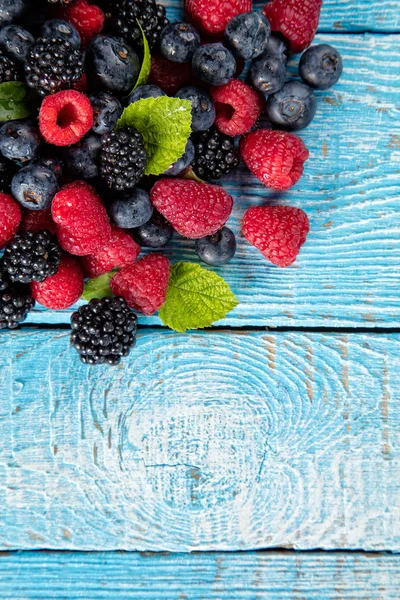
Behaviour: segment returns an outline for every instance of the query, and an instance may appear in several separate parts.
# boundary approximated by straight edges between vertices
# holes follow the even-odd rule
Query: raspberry
[[[114,294],[118,296],[122,296],[130,307],[147,315],[153,315],[165,302],[170,273],[170,264],[167,258],[160,254],[154,253],[143,258],[133,265],[125,268],[116,274],[111,281],[111,288]]]
[[[32,296],[38,303],[47,308],[55,310],[70,308],[82,295],[84,286],[84,279],[82,271],[76,259],[66,255],[61,258],[61,263],[56,274],[48,278],[42,282],[35,282],[31,283]]]
[[[58,192],[52,201],[52,217],[58,227],[57,232],[60,244],[64,249],[73,254],[83,256],[95,253],[107,244],[111,237],[111,227],[108,216],[100,198],[92,186],[82,180],[67,185]]]
[[[40,131],[42,135],[48,143],[58,146],[66,146],[74,144],[80,141],[83,137],[91,128],[93,124],[93,111],[88,98],[79,92],[74,90],[66,90],[46,97],[43,101],[40,109],[39,118],[39,123]]]
[[[265,100],[263,96],[255,91],[248,85],[236,79],[221,87],[215,87],[211,89],[211,95],[214,101],[216,110],[216,119],[215,124],[220,131],[225,134],[234,137],[248,132],[255,125],[261,114],[265,104]]]
[[[285,190],[295,185],[302,175],[304,168],[304,163],[309,157],[309,152],[301,139],[290,133],[263,129],[259,129],[242,137],[240,145],[241,154],[246,164],[256,177],[268,187],[278,190]]]
[[[259,250],[266,258],[278,267],[287,267],[295,261],[301,247],[306,240],[309,229],[309,221],[305,212],[300,209],[288,206],[267,206],[251,208],[246,211],[242,225],[242,231],[247,240]]]
[[[225,0],[186,0],[185,5],[185,9],[188,17],[202,33],[214,35],[222,33],[232,18],[239,14],[252,11],[252,0],[231,0],[228,2]]]
[[[51,208],[43,209],[44,210],[34,211],[24,210],[22,213],[22,220],[20,229],[24,232],[29,231],[37,232],[43,230],[47,230],[54,234],[56,233],[56,226],[52,218],[51,212]]]
[[[151,190],[151,200],[160,213],[164,216],[181,235],[191,239],[195,239],[214,234],[225,225],[231,213],[233,205],[232,198],[223,188],[190,180],[168,179],[160,179]]]
[[[110,240],[105,247],[96,253],[82,258],[81,263],[87,276],[93,278],[109,272],[116,268],[120,269],[129,266],[135,262],[140,252],[141,248],[132,238],[131,236],[122,229],[113,226]]]
[[[263,12],[270,22],[272,31],[279,31],[290,43],[291,52],[299,53],[306,49],[311,43],[314,38],[318,26],[322,2],[322,0],[273,0],[265,5]]]
[[[120,363],[122,357],[127,356],[134,345],[137,327],[137,316],[131,312],[123,298],[105,298],[103,299],[94,299],[88,304],[82,307],[72,315],[71,320],[72,331],[70,340],[72,345],[80,355],[82,362],[86,364],[103,364],[116,365]]]
[[[61,258],[61,250],[57,242],[56,238],[47,231],[43,230],[38,232],[26,232],[15,236],[10,243],[6,246],[2,260],[2,264],[12,282],[29,283],[33,281],[43,281],[57,272]]]
[[[0,249],[2,249],[14,236],[17,232],[21,221],[21,210],[18,204],[11,195],[0,193]]]
[[[168,95],[174,95],[179,90],[190,83],[192,78],[192,71],[190,63],[175,63],[160,55],[153,55],[151,61],[151,70],[149,78],[149,81],[155,85],[163,89]]]
[[[100,7],[95,4],[90,4],[85,0],[77,0],[66,8],[63,13],[64,18],[75,26],[80,35],[83,47],[85,46],[98,34],[102,31],[106,17]]]

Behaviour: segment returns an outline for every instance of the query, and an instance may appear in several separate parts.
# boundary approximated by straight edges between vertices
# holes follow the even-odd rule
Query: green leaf
[[[238,305],[238,301],[225,281],[215,273],[207,270],[196,264],[184,262],[179,262],[172,267],[165,305],[160,310],[159,315],[163,323],[172,329],[181,332],[192,329],[198,329],[209,327],[215,322],[223,318]]]
[[[13,82],[0,83],[0,121],[4,122],[12,120],[27,118],[33,112],[33,108],[32,104],[29,100],[30,90],[28,86],[21,82]]]
[[[116,272],[111,272],[100,276],[94,279],[90,279],[86,282],[82,296],[83,299],[89,302],[91,300],[95,298],[100,298],[111,297],[113,294],[110,287],[110,281],[113,276]]]
[[[148,158],[146,169],[146,175],[159,175],[163,173],[184,154],[187,141],[191,133],[191,124],[192,120],[191,111],[191,101],[161,96],[163,97],[142,99],[132,104],[125,109],[117,125],[117,129],[127,126],[133,126],[142,134]]]
[[[142,64],[141,68],[134,90],[138,87],[147,83],[150,74],[151,68],[151,55],[149,45],[145,34],[141,25],[137,19],[137,22],[142,34],[143,40],[144,55]]]

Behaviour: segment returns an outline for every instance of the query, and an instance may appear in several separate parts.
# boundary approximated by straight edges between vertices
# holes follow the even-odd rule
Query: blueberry
[[[310,47],[301,57],[299,65],[299,73],[304,82],[313,88],[321,90],[326,90],[333,86],[341,77],[343,70],[343,62],[340,53],[333,47],[327,44],[322,44]]]
[[[286,80],[286,67],[282,59],[279,55],[266,52],[253,61],[249,75],[250,82],[254,88],[268,95],[273,94],[280,90],[283,86]]]
[[[160,44],[160,48],[163,55],[172,62],[181,63],[190,62],[195,52],[200,45],[200,36],[196,29],[191,25],[187,23],[173,23],[165,27],[163,31]]]
[[[27,7],[27,0],[0,0],[0,27],[11,23],[15,19],[21,16]]]
[[[148,222],[151,218],[153,213],[153,206],[150,200],[149,194],[141,188],[135,188],[130,192],[119,198],[113,200],[109,207],[109,211],[110,217],[114,224],[123,229],[133,229],[141,226]]]
[[[131,104],[136,102],[141,99],[153,98],[157,98],[162,96],[166,96],[165,92],[162,89],[155,85],[148,84],[146,85],[140,86],[129,95],[127,105]]]
[[[53,198],[58,191],[59,187],[56,175],[51,170],[39,165],[29,165],[19,170],[13,178],[11,185],[11,190],[14,197],[22,206],[31,210],[41,210],[49,207]]]
[[[290,80],[275,94],[268,97],[266,108],[266,114],[271,123],[278,128],[284,129],[290,131],[299,130],[308,126],[313,119],[315,115],[317,107],[317,101],[312,89],[303,83],[294,80]]]
[[[221,43],[205,44],[197,49],[193,57],[192,65],[194,75],[203,81],[211,85],[218,86],[224,85],[233,79],[236,71],[236,63],[234,57],[231,52],[224,47]]]
[[[214,122],[216,114],[215,106],[209,94],[202,89],[191,86],[187,86],[177,92],[176,97],[183,99],[190,100],[192,103],[192,131],[195,132],[208,130]]]
[[[149,222],[138,228],[133,231],[132,234],[137,243],[142,247],[159,248],[165,247],[169,243],[173,236],[174,230],[172,226],[168,223],[160,213],[154,212],[153,216]]]
[[[61,19],[52,19],[44,22],[41,28],[40,35],[46,37],[54,37],[61,38],[66,40],[70,43],[72,47],[76,48],[80,48],[81,44],[81,38],[79,33],[75,26],[71,23],[65,20]]]
[[[63,167],[62,163],[59,159],[55,157],[45,156],[40,156],[40,157],[31,162],[30,165],[41,166],[51,170],[59,180],[62,176],[63,172]]]
[[[11,57],[22,62],[26,61],[31,45],[35,42],[35,38],[24,28],[18,25],[7,25],[0,30],[0,47],[4,48]]]
[[[189,139],[186,145],[185,151],[181,158],[176,161],[168,170],[166,170],[164,174],[170,176],[177,176],[189,167],[192,163],[194,159],[195,155],[195,148],[192,141]]]
[[[99,176],[99,160],[101,148],[102,146],[100,137],[95,134],[88,134],[82,141],[77,144],[72,146],[65,151],[64,158],[64,162],[67,169],[74,177],[82,179],[90,179]]]
[[[128,92],[133,88],[137,80],[140,69],[140,61],[135,51],[121,38],[105,35],[98,35],[92,41],[86,53],[86,72],[90,81],[93,86],[98,88],[121,93]]]
[[[93,123],[92,130],[97,134],[102,135],[113,131],[123,111],[123,108],[119,100],[110,94],[105,92],[100,92],[97,94],[91,95],[89,98],[93,111]]]
[[[250,12],[235,16],[228,24],[225,30],[225,38],[228,46],[234,54],[246,60],[255,58],[263,53],[267,46],[271,33],[270,25],[267,19],[262,15],[255,12]]]
[[[279,34],[275,33],[276,34],[272,34],[268,41],[267,46],[265,50],[266,53],[278,55],[286,65],[288,61],[290,53],[289,51],[289,47],[286,41]]]
[[[30,121],[21,121],[17,120],[8,122],[0,128],[0,151],[4,157],[14,161],[24,163],[36,158],[42,141],[38,130]]]
[[[228,227],[224,227],[214,235],[204,237],[197,240],[195,244],[196,252],[200,259],[207,264],[213,266],[221,266],[229,262],[235,254],[236,250],[236,239],[234,234]]]

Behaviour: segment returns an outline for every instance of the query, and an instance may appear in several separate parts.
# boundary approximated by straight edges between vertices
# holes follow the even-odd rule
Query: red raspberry
[[[215,124],[220,131],[225,134],[234,137],[248,132],[255,125],[261,114],[265,104],[265,98],[246,84],[236,79],[227,84],[219,87],[215,87],[211,89],[211,95],[215,103],[216,113],[216,117]]]
[[[151,190],[151,200],[157,209],[172,225],[182,236],[192,239],[196,239],[214,234],[224,226],[231,214],[233,203],[232,197],[221,187],[189,180],[177,179],[160,179]]]
[[[83,256],[95,253],[107,244],[111,237],[111,227],[109,218],[100,198],[92,186],[83,181],[78,181],[65,186],[57,193],[52,202],[52,217],[57,226],[57,233],[60,244],[64,249],[73,254]]]
[[[40,130],[43,136],[48,143],[58,146],[66,146],[77,143],[91,128],[93,124],[93,111],[89,100],[86,96],[79,92],[74,90],[66,90],[47,96],[43,101],[40,109],[39,118],[39,124]]]
[[[278,190],[285,190],[295,185],[302,175],[304,170],[304,163],[309,157],[309,153],[303,141],[295,135],[285,132],[263,129],[259,129],[244,136],[241,140],[240,146],[241,154],[246,164],[256,177],[268,187]]]
[[[2,249],[14,236],[17,232],[20,224],[22,215],[21,210],[19,205],[12,196],[4,193],[0,193],[0,249]]]
[[[299,53],[306,49],[311,43],[317,30],[322,4],[322,0],[271,0],[264,8],[263,12],[268,19],[272,30],[280,32],[290,43],[291,52]]]
[[[92,255],[81,258],[81,263],[87,276],[93,278],[109,272],[116,268],[120,269],[129,266],[135,262],[140,252],[141,248],[132,238],[131,236],[122,229],[112,226],[111,238],[104,248]]]
[[[163,56],[157,55],[153,55],[151,61],[151,70],[149,78],[149,82],[161,88],[169,95],[174,95],[177,91],[191,82],[192,78],[192,71],[190,63],[177,63],[170,61]]]
[[[115,296],[122,296],[130,307],[147,315],[153,315],[165,302],[170,273],[170,264],[167,258],[158,253],[153,253],[143,258],[133,265],[125,268],[117,273],[111,280],[111,288]]]
[[[33,211],[25,210],[22,215],[21,230],[25,232],[28,231],[32,231],[37,232],[43,230],[47,230],[54,234],[56,233],[56,226],[52,218],[51,211],[50,207],[49,209],[45,209],[37,211]]]
[[[188,17],[201,32],[210,35],[216,35],[222,33],[231,19],[239,14],[252,11],[252,0],[186,0],[185,5],[185,9]]]
[[[78,31],[81,37],[82,45],[85,46],[97,35],[102,31],[105,20],[105,15],[98,5],[90,4],[85,0],[77,0],[67,7],[66,7],[63,13],[64,18],[73,24]]]
[[[82,271],[76,259],[66,255],[62,257],[61,263],[56,274],[48,278],[42,282],[35,282],[31,283],[32,297],[39,303],[47,308],[56,310],[69,308],[81,297],[84,287],[84,279]]]
[[[242,224],[242,231],[247,240],[259,250],[266,258],[279,267],[287,267],[295,261],[301,247],[306,240],[309,229],[309,221],[305,212],[300,209],[288,206],[267,206],[247,209]]]

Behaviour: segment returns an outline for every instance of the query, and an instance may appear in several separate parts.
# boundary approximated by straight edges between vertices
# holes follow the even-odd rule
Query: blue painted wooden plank
[[[27,552],[21,553],[3,553],[0,557],[0,596],[8,600],[23,599],[61,599],[96,598],[122,600],[129,598],[156,600],[222,600],[255,600],[259,598],[266,600],[398,600],[398,591],[400,587],[400,558],[392,555],[355,553],[321,553],[269,552],[228,554],[224,553],[180,554],[171,555],[124,553],[69,553]]]
[[[345,63],[344,79],[332,91],[321,94],[318,114],[313,124],[300,134],[312,153],[304,176],[294,189],[279,196],[268,191],[243,168],[225,182],[226,189],[235,196],[234,213],[229,223],[236,232],[240,233],[240,222],[245,208],[271,201],[302,207],[310,216],[311,232],[296,264],[288,269],[279,269],[271,265],[239,235],[239,253],[234,261],[219,271],[231,285],[242,304],[222,322],[226,325],[307,326],[400,327],[400,202],[399,197],[400,175],[400,126],[398,105],[400,81],[398,66],[400,59],[400,41],[398,36],[344,35],[323,35],[316,40],[336,44],[343,54]],[[174,260],[196,260],[192,242],[176,239],[166,254]],[[35,312],[30,322],[60,323],[69,321],[70,313]],[[159,324],[158,317],[141,321],[148,324]]]
[[[383,550],[400,551],[400,374],[399,365],[400,335],[361,335],[205,333],[188,336],[148,331],[140,336],[136,351],[118,368],[88,368],[80,363],[68,344],[67,332],[33,330],[0,335],[0,549],[151,550],[230,550],[274,547]]]

